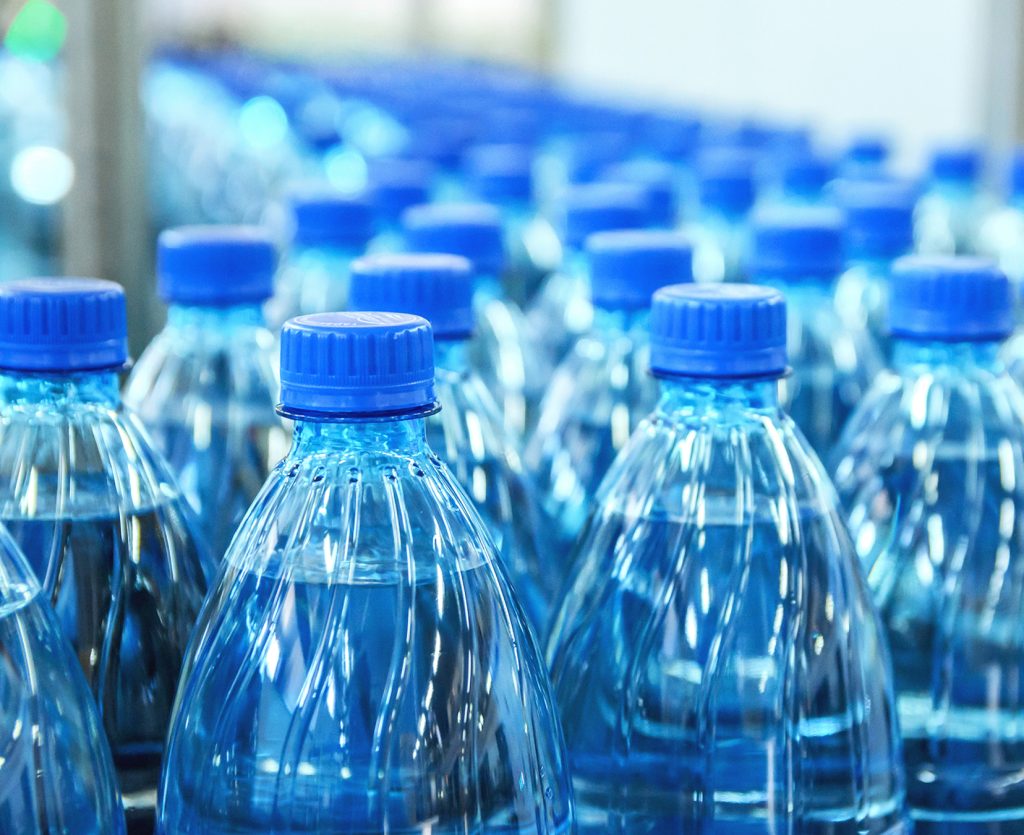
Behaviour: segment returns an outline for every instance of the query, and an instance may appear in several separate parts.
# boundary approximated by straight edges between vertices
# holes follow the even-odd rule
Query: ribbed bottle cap
[[[751,274],[762,280],[833,279],[843,268],[842,237],[843,228],[842,217],[837,211],[821,208],[791,208],[787,207],[761,211],[754,219],[754,240]]]
[[[381,310],[418,315],[430,321],[435,339],[460,340],[471,335],[474,323],[472,303],[473,287],[472,264],[464,257],[442,254],[402,253],[377,255],[359,259],[352,264],[349,300],[350,309],[366,311]]]
[[[832,193],[845,218],[844,247],[847,258],[865,257],[870,258],[893,259],[911,251],[914,243],[913,214],[917,196],[916,189],[911,183],[894,179],[858,180],[837,181]]]
[[[532,167],[533,163],[533,153],[528,146],[509,144],[489,144],[473,147],[467,153],[464,165],[468,188],[480,199],[494,204],[525,203],[533,199]]]
[[[26,372],[65,372],[119,367],[127,361],[126,303],[122,287],[114,282],[88,278],[36,278],[16,281],[0,285],[0,368]]]
[[[228,306],[250,302],[261,302],[272,296],[277,254],[272,237],[261,228],[248,226],[211,226],[184,226],[167,230],[159,235],[157,259],[158,284],[161,297],[171,303],[191,305]]]
[[[593,233],[618,229],[639,229],[646,225],[649,207],[644,190],[636,186],[623,184],[595,183],[571,187],[564,195],[564,241],[567,246],[574,249],[582,248],[587,238]]]
[[[678,210],[678,203],[676,189],[676,173],[671,165],[655,160],[635,160],[610,166],[601,173],[602,181],[622,183],[641,187],[646,195],[648,204],[648,214],[645,224],[653,227],[670,228],[676,225]]]
[[[294,222],[294,232],[293,243],[298,246],[319,247],[361,248],[375,235],[373,209],[367,196],[346,194],[323,189],[309,189],[292,194],[289,203]]]
[[[744,284],[684,284],[660,288],[654,293],[651,317],[651,369],[657,375],[675,375],[713,378],[779,376],[785,373],[787,364],[785,302],[781,293],[771,288]]]
[[[435,173],[434,165],[426,161],[406,159],[392,159],[376,164],[370,174],[368,192],[373,208],[374,213],[379,223],[393,226],[398,224],[404,211],[413,206],[428,202]]]
[[[970,184],[977,180],[981,172],[983,159],[981,150],[975,146],[942,147],[933,152],[931,160],[931,174],[936,179],[952,182]]]
[[[907,256],[894,262],[891,281],[889,311],[891,334],[897,337],[924,340],[955,341],[998,341],[1010,335],[1014,326],[1014,308],[1009,281],[993,262],[983,258],[947,256]]]
[[[754,154],[746,149],[727,147],[702,152],[698,158],[696,167],[700,205],[705,209],[735,215],[745,215],[753,206],[756,194],[755,185],[755,168],[756,160]]]
[[[281,402],[285,412],[317,414],[376,414],[408,411],[428,407],[434,402],[432,329],[425,319],[409,314],[373,312],[315,314],[294,318],[285,324],[281,337]]]
[[[586,248],[590,264],[592,300],[596,306],[614,310],[634,310],[649,308],[653,293],[660,287],[693,281],[692,246],[683,234],[652,230],[619,230],[596,233],[587,239]]]
[[[482,203],[440,203],[415,206],[405,212],[403,220],[406,247],[409,252],[432,252],[459,255],[468,259],[478,274],[497,275],[504,271],[505,259],[503,232],[499,210],[493,205]]]

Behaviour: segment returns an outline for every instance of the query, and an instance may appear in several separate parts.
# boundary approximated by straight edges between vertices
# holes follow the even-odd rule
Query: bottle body
[[[581,541],[577,578],[555,623],[548,655],[573,766],[581,833],[642,833],[714,831],[886,834],[905,831],[904,790],[886,649],[832,491],[820,465],[778,403],[774,382],[666,384],[658,410],[639,427],[607,476]]]
[[[987,199],[973,184],[936,182],[919,200],[915,209],[914,227],[917,251],[926,254],[971,254],[982,218],[990,207]]]
[[[329,246],[296,247],[283,264],[276,279],[274,297],[266,303],[266,320],[272,331],[277,331],[289,318],[314,313],[339,311],[347,309],[350,264],[362,252],[358,249]]]
[[[275,411],[278,387],[272,362],[274,342],[258,308],[176,308],[170,310],[168,325],[143,352],[125,386],[125,400],[142,421],[169,464],[199,520],[199,528],[215,559],[221,558],[242,517],[261,488],[272,465],[287,452],[288,437]]]
[[[744,217],[715,213],[706,213],[700,222],[684,229],[694,244],[693,278],[699,282],[741,282],[746,280],[751,241],[749,227]]]
[[[0,734],[0,818],[6,831],[35,835],[59,832],[71,835],[124,835],[124,822],[113,766],[94,703],[76,659],[70,651],[51,608],[22,555],[6,532],[0,532],[0,716],[4,717]]]
[[[851,331],[867,331],[883,357],[888,355],[890,347],[888,317],[888,286],[890,262],[880,259],[853,260],[836,282],[834,297],[836,311],[847,329]]]
[[[473,833],[485,831],[547,833],[571,831],[573,811],[560,732],[536,645],[481,520],[451,476],[425,445],[423,419],[298,423],[292,452],[274,471],[228,553],[190,651],[189,675],[180,693],[162,781],[160,831],[166,833],[403,832]]]
[[[205,591],[209,560],[193,529],[193,518],[171,475],[134,418],[121,407],[115,372],[90,372],[68,377],[0,377],[0,518],[22,550],[54,607],[58,619],[79,660],[98,706],[111,747],[129,822],[152,820],[155,788],[182,658]]]
[[[1024,827],[1024,781],[1020,776],[1024,751],[1018,730],[1024,704],[1014,683],[1021,663],[1020,599],[1023,532],[1020,510],[1024,497],[1024,398],[996,360],[996,344],[896,342],[896,371],[881,376],[854,416],[834,462],[836,484],[892,648],[910,798],[919,832],[1007,835]]]
[[[591,302],[589,273],[583,253],[570,249],[565,252],[561,266],[544,280],[528,313],[528,320],[538,344],[552,368],[562,361],[577,339],[591,329],[593,321],[593,307]]]

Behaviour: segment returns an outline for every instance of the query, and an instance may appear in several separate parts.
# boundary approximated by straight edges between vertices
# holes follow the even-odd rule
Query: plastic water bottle
[[[556,370],[542,404],[538,426],[523,454],[529,471],[533,474],[548,514],[556,523],[548,538],[555,544],[550,550],[561,557],[558,566],[564,579],[567,562],[564,555],[571,550],[590,510],[593,497],[608,468],[642,419],[651,413],[657,400],[657,383],[649,374],[648,329],[651,295],[662,286],[692,281],[692,248],[684,235],[659,231],[614,231],[595,233],[587,241],[595,315],[593,328],[581,338]]]
[[[363,311],[383,310],[419,315],[431,322],[435,343],[435,391],[440,410],[426,419],[428,445],[447,463],[482,516],[538,635],[543,635],[550,618],[552,604],[560,588],[555,551],[542,549],[541,537],[547,526],[512,438],[507,433],[494,397],[469,362],[468,350],[474,326],[472,266],[468,260],[457,256],[429,254],[376,255],[353,264],[351,309]]]
[[[562,736],[542,660],[499,555],[471,501],[425,442],[425,419],[436,409],[430,326],[420,317],[385,312],[303,316],[286,324],[282,337],[282,410],[296,422],[292,450],[274,471],[233,541],[193,641],[164,764],[158,831],[166,835],[232,835],[296,833],[567,833],[573,830],[573,803]]]
[[[637,187],[619,184],[596,183],[572,188],[563,196],[562,253],[559,269],[546,279],[528,313],[528,318],[536,338],[552,366],[561,361],[579,338],[589,330],[593,321],[593,310],[590,298],[589,270],[584,248],[587,237],[596,232],[620,229],[640,229],[646,224],[648,205],[643,191]]]
[[[649,228],[671,230],[679,226],[680,216],[679,183],[677,170],[669,163],[651,159],[637,159],[612,165],[603,170],[601,180],[605,182],[619,182],[641,188],[646,193],[648,208],[647,217],[644,225]]]
[[[1024,657],[1019,637],[1024,589],[1024,396],[998,360],[999,346],[1014,326],[1008,281],[991,263],[971,258],[907,258],[895,266],[889,307],[894,343],[893,371],[880,377],[852,417],[832,466],[836,484],[892,649],[910,801],[918,835],[1010,835],[1024,830],[1024,759],[1018,732],[1024,696],[1016,684]]]
[[[508,266],[503,226],[498,208],[488,204],[448,203],[413,207],[404,216],[406,250],[412,252],[455,254],[467,258],[475,270],[473,304],[476,320],[476,333],[468,348],[470,361],[496,399],[507,431],[515,438],[522,438],[535,419],[535,413],[550,373],[546,358],[538,348],[523,312],[504,294],[502,280]]]
[[[885,177],[892,152],[890,141],[886,136],[872,134],[861,134],[853,138],[848,145],[841,161],[840,174],[843,179],[874,179],[880,176]]]
[[[700,282],[743,281],[747,277],[750,243],[749,214],[755,202],[755,158],[749,151],[735,148],[722,148],[715,151],[702,153],[697,162],[699,212],[695,222],[684,227],[694,244],[694,277]]]
[[[978,253],[996,259],[1000,267],[1006,274],[1014,287],[1015,303],[1020,306],[1021,289],[1024,285],[1024,149],[1017,149],[1011,161],[1009,175],[1009,194],[1005,205],[995,208],[985,216],[980,226],[975,247]]]
[[[773,165],[772,175],[765,187],[766,193],[762,202],[766,205],[782,205],[799,207],[828,205],[830,201],[828,191],[829,187],[836,175],[836,165],[832,159],[811,150],[786,154]]]
[[[689,833],[905,833],[904,786],[888,652],[830,481],[813,451],[779,403],[778,382],[787,369],[785,308],[781,293],[763,286],[694,284],[663,288],[654,295],[651,324],[651,366],[662,387],[655,413],[638,428],[606,477],[581,540],[575,581],[554,624],[548,656],[573,768],[580,833]]]
[[[213,566],[194,532],[191,512],[164,462],[132,414],[122,407],[117,375],[127,360],[125,299],[119,284],[93,279],[39,279],[13,282],[0,287],[0,515],[1,520],[21,548],[53,604],[57,617],[85,672],[111,746],[129,826],[152,824],[158,773],[182,659],[206,589],[206,576]]]
[[[217,560],[224,554],[240,520],[265,480],[270,469],[287,451],[288,437],[275,411],[278,387],[274,370],[275,339],[265,325],[262,305],[272,293],[277,253],[272,241],[256,227],[184,227],[162,233],[158,247],[158,273],[161,295],[170,305],[167,324],[140,357],[125,386],[125,401],[139,416],[176,475],[178,483],[199,518],[200,529]]]
[[[373,210],[376,227],[376,236],[367,244],[367,252],[400,252],[403,247],[403,235],[401,219],[405,211],[413,206],[429,202],[436,172],[433,166],[426,161],[407,159],[390,159],[377,162],[369,176],[368,194]]]
[[[479,146],[470,150],[465,163],[467,189],[474,198],[496,205],[501,211],[508,262],[504,284],[507,296],[522,308],[532,300],[545,277],[557,267],[561,252],[557,235],[551,223],[536,210],[533,200],[533,149],[520,145],[500,144]]]
[[[972,146],[941,148],[932,156],[930,181],[916,208],[915,235],[918,251],[927,254],[971,254],[981,219],[990,207],[987,197],[978,185],[983,163],[981,149]]]
[[[843,267],[841,215],[829,209],[792,209],[765,211],[755,219],[752,275],[758,282],[773,285],[785,292],[788,307],[789,357],[793,372],[782,382],[783,404],[819,455],[824,456],[830,452],[852,410],[857,406],[883,365],[881,354],[866,329],[847,327],[834,306],[835,283]]]
[[[91,694],[54,613],[30,567],[9,535],[0,529],[0,716],[4,717],[0,737],[0,819],[4,831],[21,835],[123,835],[125,829],[121,804],[109,748]]]
[[[275,294],[266,307],[268,323],[275,332],[287,319],[296,315],[344,310],[347,304],[348,286],[348,273],[352,261],[363,254],[375,231],[372,204],[365,196],[318,190],[294,195],[289,202],[293,220],[293,234],[290,251],[279,272]]]
[[[845,217],[843,249],[846,268],[835,286],[835,309],[851,330],[867,329],[884,354],[889,353],[888,314],[887,307],[889,276],[893,260],[913,252],[915,189],[908,183],[897,180],[848,180],[837,183],[833,194]]]

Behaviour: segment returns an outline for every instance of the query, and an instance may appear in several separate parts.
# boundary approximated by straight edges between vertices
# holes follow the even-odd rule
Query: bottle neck
[[[468,370],[470,366],[467,341],[463,339],[436,340],[434,348],[435,352],[434,358],[435,368],[438,372],[462,373]]]
[[[744,411],[773,412],[780,408],[778,378],[722,379],[706,379],[661,377],[659,381],[661,394],[657,410],[666,415],[690,415],[703,412]]]
[[[594,311],[593,330],[608,333],[628,333],[638,330],[642,330],[646,332],[650,317],[650,307],[632,310],[614,309],[606,308],[595,305]]]
[[[880,255],[867,251],[853,251],[848,254],[847,267],[857,269],[872,275],[887,275],[890,271],[893,258]]]
[[[896,338],[893,345],[893,367],[900,372],[909,371],[916,368],[933,368],[949,366],[955,366],[962,369],[976,369],[990,371],[999,371],[1002,367],[999,357],[1000,341],[969,342],[947,342],[916,340]]]
[[[473,283],[473,289],[474,301],[477,303],[499,298],[503,296],[502,285],[500,279],[497,275],[490,273],[483,273],[476,276]]]
[[[423,412],[418,412],[413,415],[384,418],[378,417],[349,418],[325,420],[296,419],[294,424],[292,448],[288,457],[300,459],[315,452],[330,451],[342,452],[358,451],[412,455],[426,451],[425,420]]]
[[[17,406],[62,405],[77,403],[117,407],[121,401],[117,370],[103,369],[103,370],[66,373],[26,373],[18,374],[7,371],[0,373],[0,395],[4,404]]]
[[[214,334],[237,328],[265,327],[265,319],[261,304],[247,302],[242,304],[221,307],[172,304],[168,309],[167,327],[175,329],[211,329]]]

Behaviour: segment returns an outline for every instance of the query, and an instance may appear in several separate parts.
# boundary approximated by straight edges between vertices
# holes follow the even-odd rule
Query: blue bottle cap
[[[775,377],[783,375],[787,368],[786,330],[786,306],[782,294],[771,287],[738,284],[683,284],[660,288],[653,296],[651,319],[651,370],[656,375],[675,375],[710,378]]]
[[[587,239],[586,249],[590,264],[592,301],[597,307],[613,310],[640,310],[650,307],[652,294],[660,287],[693,281],[692,258],[692,246],[686,236],[672,232],[652,230],[619,230],[595,233]]]
[[[865,134],[853,138],[847,147],[845,157],[848,161],[859,164],[882,165],[888,160],[891,152],[889,141],[884,137],[876,135]]]
[[[472,303],[473,289],[473,273],[471,263],[463,257],[444,254],[402,253],[377,255],[358,259],[352,264],[349,303],[351,310],[381,310],[418,315],[430,321],[435,339],[444,340],[459,340],[471,336],[474,323]]]
[[[125,296],[121,285],[105,280],[86,278],[36,278],[15,281],[0,285],[0,368],[24,372],[66,372],[120,368],[128,359]]]
[[[890,260],[912,251],[914,242],[913,214],[917,198],[917,190],[910,182],[894,179],[838,180],[833,190],[834,197],[845,218],[844,247],[847,259],[870,258]]]
[[[603,168],[612,163],[629,157],[631,141],[627,131],[614,129],[584,133],[571,137],[568,142],[567,155],[568,178],[570,183],[579,185],[593,182]]]
[[[377,221],[382,224],[394,226],[398,224],[404,211],[412,206],[428,202],[435,173],[434,165],[426,161],[406,159],[391,159],[377,163],[370,173],[368,192]]]
[[[564,211],[564,242],[567,247],[574,249],[582,248],[587,238],[593,233],[617,229],[639,229],[646,225],[649,208],[648,199],[643,189],[632,185],[609,183],[595,183],[572,187],[566,191],[563,201]]]
[[[980,176],[983,160],[982,153],[979,148],[972,146],[938,148],[933,152],[931,160],[931,174],[934,179],[950,182],[973,184]]]
[[[469,259],[478,275],[499,275],[504,271],[505,259],[503,232],[499,210],[493,205],[482,203],[439,203],[415,206],[406,211],[403,218],[406,249],[411,252],[432,252],[458,255]]]
[[[640,187],[645,193],[648,203],[648,214],[646,225],[654,227],[670,228],[676,225],[678,210],[678,203],[676,189],[676,175],[672,165],[654,160],[635,160],[607,167],[601,174],[602,181],[623,183]]]
[[[273,281],[277,260],[277,252],[272,237],[258,226],[188,226],[165,230],[158,238],[157,267],[159,292],[163,299],[173,304],[209,306],[227,306],[264,301],[273,294]]]
[[[316,415],[367,415],[397,413],[427,408],[434,402],[434,375],[431,325],[421,317],[401,313],[349,312],[305,315],[289,320],[283,328],[281,338],[281,402],[283,412]]]
[[[1017,199],[1024,197],[1024,148],[1019,148],[1015,150],[1011,159],[1009,173],[1009,186],[1010,196]]]
[[[752,208],[756,197],[755,176],[756,159],[754,154],[743,148],[727,147],[705,151],[699,155],[696,166],[699,201],[703,209],[731,215],[744,215]]]
[[[779,178],[784,191],[793,194],[817,195],[821,193],[836,175],[836,166],[833,160],[814,152],[800,152],[784,156],[779,163]]]
[[[754,218],[754,237],[751,273],[760,280],[834,279],[843,268],[842,236],[843,228],[842,217],[837,211],[823,208],[787,208],[766,209]]]
[[[487,144],[470,149],[467,153],[464,165],[468,188],[480,199],[494,204],[527,203],[533,199],[533,155],[530,149],[524,145],[501,144]]]
[[[374,211],[367,196],[347,194],[325,189],[309,189],[290,195],[289,204],[294,223],[293,244],[303,247],[361,248],[374,236]]]
[[[894,262],[891,281],[889,310],[890,330],[894,337],[924,340],[953,341],[998,341],[1010,336],[1014,326],[1014,306],[1009,282],[1005,274],[991,261],[981,258],[958,256],[907,256]]]

